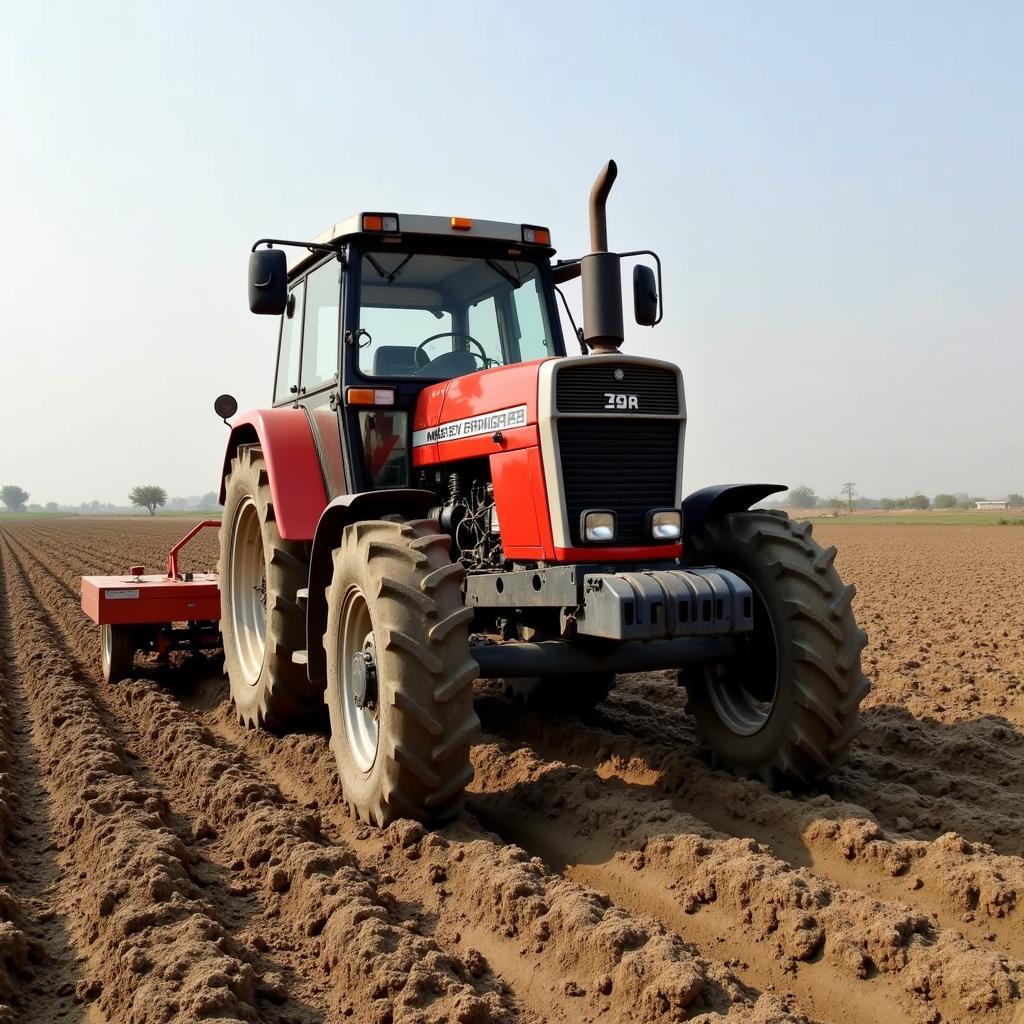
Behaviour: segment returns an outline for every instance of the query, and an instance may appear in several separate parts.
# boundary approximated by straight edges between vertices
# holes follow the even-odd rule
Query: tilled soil
[[[168,669],[140,658],[136,679],[108,688],[99,675],[98,630],[79,609],[78,576],[143,562],[157,572],[187,520],[27,520],[0,524],[0,1022],[106,1021],[413,1022],[731,1022],[1024,1021],[1024,824],[1024,530],[1012,527],[818,527],[818,540],[839,545],[839,571],[858,586],[857,614],[871,638],[864,664],[874,686],[850,763],[818,794],[778,793],[709,769],[671,672],[623,677],[611,697],[586,719],[550,720],[518,711],[493,684],[480,684],[478,707],[483,723],[467,813],[436,833],[406,821],[379,832],[348,817],[323,731],[277,737],[244,729],[233,715],[217,655],[177,658]],[[217,539],[211,532],[186,568],[211,568]]]

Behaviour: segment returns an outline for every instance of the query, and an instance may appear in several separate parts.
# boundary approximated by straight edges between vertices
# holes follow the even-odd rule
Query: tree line
[[[820,498],[812,488],[806,485],[800,485],[789,490],[781,499],[774,503],[778,507],[786,507],[804,510],[820,508],[859,510],[884,510],[973,509],[978,502],[992,500],[988,498],[969,495],[965,492],[951,493],[939,493],[930,497],[920,492],[900,497],[871,498],[857,495],[853,483],[847,482],[843,487],[842,496]],[[1024,507],[1024,493],[1011,492],[1004,498],[1010,507]]]
[[[152,516],[159,507],[177,511],[190,511],[217,510],[219,506],[218,494],[211,491],[201,495],[169,498],[166,490],[158,485],[138,485],[128,495],[128,505],[119,505],[112,502],[84,501],[77,505],[62,504],[52,501],[42,504],[29,504],[30,493],[18,485],[5,485],[0,488],[0,500],[10,512],[88,514],[131,512],[133,507],[146,508]]]

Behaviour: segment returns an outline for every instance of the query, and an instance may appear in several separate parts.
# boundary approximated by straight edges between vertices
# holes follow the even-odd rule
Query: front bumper
[[[716,568],[614,573],[590,573],[583,578],[583,602],[574,615],[576,632],[581,635],[620,640],[674,639],[682,637],[715,636],[749,631],[753,628],[751,591],[749,585],[734,573]]]
[[[469,576],[467,583],[466,604],[482,608],[560,608],[563,636],[575,635],[616,640],[665,640],[694,637],[714,637],[750,631],[753,627],[753,602],[750,586],[734,573],[720,568],[667,568],[617,572],[606,571],[600,566],[559,566],[546,568]]]

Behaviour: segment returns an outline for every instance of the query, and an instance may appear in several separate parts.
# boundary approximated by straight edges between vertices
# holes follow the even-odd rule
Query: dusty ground
[[[857,612],[871,639],[865,665],[873,682],[862,739],[826,793],[797,797],[711,772],[684,713],[685,697],[669,674],[630,677],[589,720],[557,723],[518,714],[501,696],[480,692],[483,727],[469,812],[437,834],[404,822],[378,833],[346,817],[323,734],[276,738],[246,731],[233,721],[216,658],[195,659],[170,673],[140,665],[139,678],[110,689],[99,680],[97,630],[78,610],[78,576],[143,561],[156,570],[185,520],[27,520],[0,526],[0,1022],[108,1021],[415,1022],[663,1021],[1024,1021],[1024,823],[1024,527],[818,527],[818,539],[840,546],[839,570],[858,586]]]

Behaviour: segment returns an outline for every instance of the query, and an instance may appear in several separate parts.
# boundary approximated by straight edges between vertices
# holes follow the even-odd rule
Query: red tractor
[[[750,506],[784,487],[770,484],[716,485],[681,499],[685,405],[681,371],[669,362],[622,354],[621,259],[649,254],[658,268],[633,267],[635,319],[646,327],[661,320],[660,262],[655,254],[608,252],[604,206],[617,170],[610,161],[595,182],[590,203],[591,254],[556,263],[547,227],[380,212],[358,213],[309,243],[261,238],[249,258],[250,310],[278,318],[279,344],[272,406],[235,418],[223,463],[219,580],[220,627],[232,699],[246,724],[283,730],[327,702],[334,751],[346,798],[361,818],[382,825],[402,815],[434,822],[456,814],[471,776],[470,747],[478,728],[472,689],[477,676],[500,678],[531,702],[564,710],[586,710],[607,696],[618,673],[675,668],[713,762],[774,785],[812,785],[841,762],[859,728],[859,704],[869,689],[859,662],[866,635],[856,626],[847,587],[805,525]],[[171,646],[165,626],[119,627],[123,596],[105,619],[101,592],[92,602],[111,649],[122,650],[109,676],[124,674],[136,646]],[[558,313],[559,285],[581,277],[583,325],[571,339],[581,354],[568,356]],[[156,583],[210,588],[210,580],[183,580],[176,571]],[[222,395],[216,408],[225,419],[235,414],[234,400]],[[209,641],[199,621],[180,643]],[[155,621],[206,619],[178,611]]]

